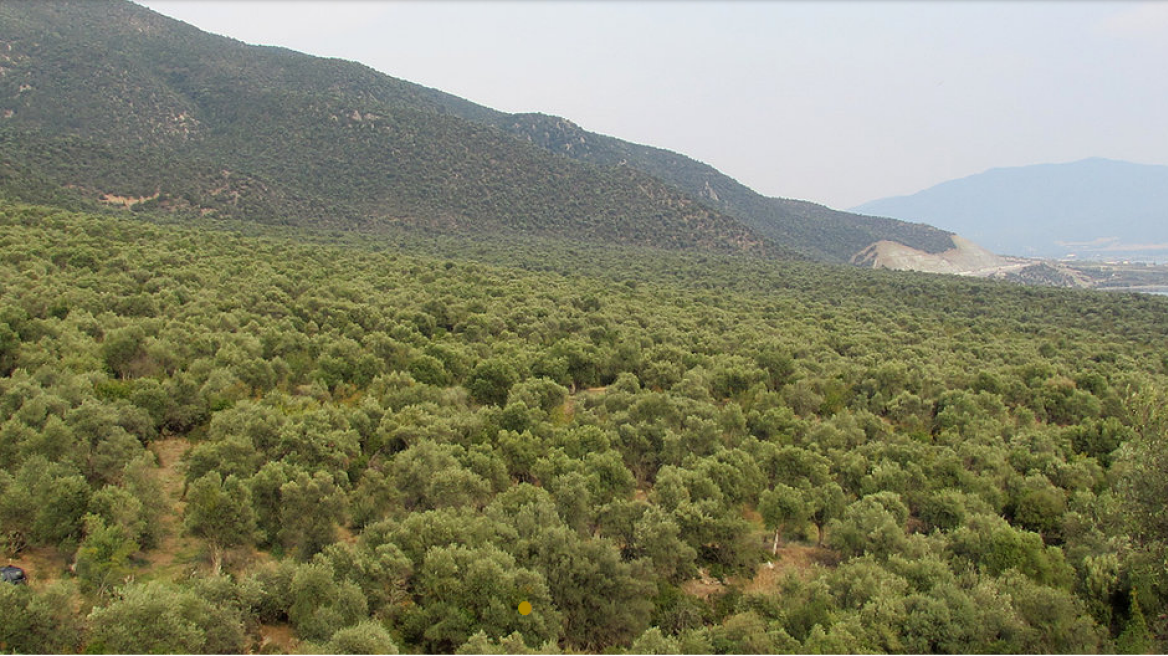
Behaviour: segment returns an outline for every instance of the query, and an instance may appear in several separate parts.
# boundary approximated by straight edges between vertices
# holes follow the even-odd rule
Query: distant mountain
[[[509,115],[345,61],[314,57],[279,48],[252,46],[204,32],[130,2],[9,2],[0,4],[0,193],[25,200],[76,206],[100,204],[142,211],[165,211],[307,226],[372,229],[393,224],[457,233],[547,236],[672,248],[794,256],[844,262],[876,240],[894,240],[933,253],[952,247],[948,233],[924,226],[858,216],[799,201],[764,198],[712,168],[677,154],[588,133],[565,120],[539,115]]]
[[[876,200],[854,207],[853,211],[928,223],[956,232],[997,253],[1021,256],[1102,260],[1135,259],[1165,261],[1168,257],[1168,166],[1147,165],[1092,157],[1078,162],[992,169],[983,173],[940,184],[913,195]]]

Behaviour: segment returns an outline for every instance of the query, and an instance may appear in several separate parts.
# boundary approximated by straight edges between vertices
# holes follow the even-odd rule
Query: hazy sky
[[[878,197],[905,194],[994,167],[1069,161],[1095,156],[1168,165],[1168,2],[1016,2],[957,1],[845,2],[609,0],[382,2],[147,0],[140,3],[199,28],[254,44],[277,45],[308,53],[358,61],[380,71],[508,112],[537,111],[566,117],[589,130],[680,152],[710,164],[765,195],[805,199],[844,209]]]

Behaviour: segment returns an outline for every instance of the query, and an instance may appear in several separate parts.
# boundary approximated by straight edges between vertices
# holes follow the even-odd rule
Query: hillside
[[[205,214],[273,223],[372,230],[399,223],[437,232],[559,236],[604,243],[633,243],[667,248],[809,257],[842,263],[876,240],[895,240],[932,253],[950,248],[948,234],[925,226],[847,214],[802,201],[764,198],[710,167],[674,153],[585,132],[565,120],[537,115],[508,115],[344,61],[317,58],[277,48],[251,46],[203,32],[130,3],[49,2],[0,4],[0,189],[13,197],[77,208],[105,204],[134,210]]]
[[[557,157],[489,127],[461,118],[491,113],[453,97],[384,76],[358,64],[316,58],[281,49],[249,46],[205,33],[131,3],[6,3],[0,7],[4,74],[0,79],[0,189],[29,200],[57,202],[63,198],[113,201],[138,210],[167,210],[291,224],[370,229],[397,222],[440,231],[538,234],[725,252],[784,253],[746,226],[700,204],[646,174],[630,169],[604,169]]]
[[[929,253],[938,253],[953,247],[949,233],[924,224],[841,212],[807,201],[765,197],[710,166],[669,150],[635,144],[584,130],[569,120],[543,114],[495,115],[493,123],[503,129],[548,150],[576,159],[606,166],[626,166],[643,171],[681,190],[712,208],[737,218],[766,237],[823,261],[847,262],[857,253],[876,241],[895,241]]]
[[[856,211],[914,221],[924,221],[958,233],[995,252],[1022,256],[1106,260],[1138,259],[1163,261],[1168,258],[1168,166],[1147,165],[1097,158],[1070,163],[998,168],[957,180],[946,182],[909,196],[881,199],[852,208]]]

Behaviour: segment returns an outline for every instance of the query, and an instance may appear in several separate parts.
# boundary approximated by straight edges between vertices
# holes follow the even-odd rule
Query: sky
[[[881,197],[910,194],[941,182],[995,168],[1103,157],[1149,164],[1168,164],[1168,1],[903,1],[569,0],[358,0],[138,0],[140,4],[203,29],[253,44],[276,45],[311,54],[360,62],[388,75],[438,89],[504,112],[539,112],[565,117],[588,130],[679,152],[709,164],[765,195],[809,200],[844,209]]]

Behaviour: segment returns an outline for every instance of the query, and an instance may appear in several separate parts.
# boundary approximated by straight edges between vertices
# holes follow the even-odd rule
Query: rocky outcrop
[[[989,277],[1012,270],[1019,270],[1034,263],[1028,260],[999,256],[960,236],[952,235],[954,248],[938,253],[929,253],[892,241],[881,241],[874,243],[851,259],[854,264],[879,268],[984,277]]]
[[[1068,287],[1089,287],[1094,286],[1087,275],[1059,262],[996,255],[973,242],[957,235],[953,235],[954,248],[940,253],[929,253],[892,241],[878,241],[851,258],[854,264],[867,267],[949,274],[974,277],[997,278],[1033,285]]]

